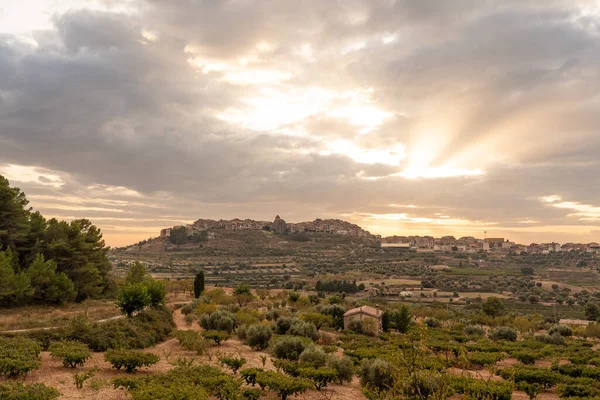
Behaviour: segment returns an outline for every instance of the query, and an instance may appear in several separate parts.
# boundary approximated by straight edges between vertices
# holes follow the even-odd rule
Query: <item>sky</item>
[[[161,228],[192,222],[199,218],[272,220],[277,213],[291,223],[327,217],[345,219],[380,235],[441,235],[503,237],[522,243],[553,241],[564,242],[600,242],[600,0],[177,0],[0,0],[0,173],[26,192],[32,207],[47,216],[63,219],[88,218],[103,230],[107,245],[120,246],[158,235]]]

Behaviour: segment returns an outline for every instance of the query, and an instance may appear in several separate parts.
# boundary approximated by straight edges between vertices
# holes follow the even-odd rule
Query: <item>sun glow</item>
[[[375,164],[380,163],[394,166],[398,166],[405,157],[405,147],[401,144],[386,148],[374,148],[370,149],[366,148],[362,148],[347,140],[340,139],[333,142],[329,143],[327,149],[321,152],[322,155],[338,154],[347,156],[360,163],[369,164]]]

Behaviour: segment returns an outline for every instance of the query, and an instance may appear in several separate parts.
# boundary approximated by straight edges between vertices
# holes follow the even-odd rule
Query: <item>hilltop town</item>
[[[481,239],[470,236],[456,238],[452,236],[445,236],[438,238],[431,236],[392,236],[383,238],[379,235],[375,235],[355,224],[337,219],[322,219],[318,218],[313,221],[293,223],[287,222],[278,215],[270,222],[236,218],[229,220],[200,219],[191,224],[162,229],[159,237],[167,240],[175,229],[184,230],[188,236],[203,235],[208,241],[218,238],[217,232],[250,231],[264,231],[280,234],[319,233],[360,238],[377,239],[377,247],[384,251],[446,252],[458,252],[475,253],[481,251],[500,253],[518,253],[545,254],[556,252],[581,251],[592,253],[600,253],[600,244],[595,242],[587,243],[569,243],[561,244],[556,242],[544,243],[519,244],[504,238],[487,238]]]

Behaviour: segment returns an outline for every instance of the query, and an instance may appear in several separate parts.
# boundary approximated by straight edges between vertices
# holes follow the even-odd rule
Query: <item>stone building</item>
[[[356,320],[362,320],[364,325],[365,330],[375,335],[377,335],[381,332],[382,328],[382,311],[373,307],[367,306],[363,306],[361,307],[352,309],[348,311],[344,314],[344,329],[348,329],[351,321]]]

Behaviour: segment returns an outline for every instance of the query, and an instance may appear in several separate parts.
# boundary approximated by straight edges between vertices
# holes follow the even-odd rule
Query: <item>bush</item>
[[[119,370],[123,367],[130,373],[143,366],[150,366],[157,363],[161,358],[153,354],[135,350],[110,350],[105,353],[105,360],[113,365],[113,367]]]
[[[533,365],[537,359],[538,359],[542,356],[539,353],[530,351],[522,351],[513,354],[516,359],[520,362],[525,365]]]
[[[203,354],[206,350],[209,344],[201,337],[199,333],[189,330],[175,331],[175,336],[178,340],[181,345],[188,350],[194,351],[199,355]]]
[[[566,342],[565,341],[564,337],[562,336],[557,332],[556,332],[551,335],[547,334],[542,334],[534,336],[536,340],[541,342],[543,343],[557,345],[562,345]]]
[[[471,400],[511,400],[513,388],[509,382],[482,381],[480,380],[469,379],[466,384],[463,393],[465,393],[465,398]],[[458,390],[456,391],[460,393],[462,391]]]
[[[296,337],[283,337],[276,342],[273,347],[273,353],[277,358],[297,361],[304,350],[305,346],[303,342],[300,338]]]
[[[91,358],[92,354],[88,346],[83,343],[75,341],[61,341],[63,342],[54,343],[49,346],[49,350],[52,357],[57,359],[61,359],[64,367],[74,368],[77,366],[83,366],[88,359]]]
[[[230,369],[231,369],[234,374],[236,374],[239,369],[246,363],[246,359],[244,357],[240,356],[241,357],[236,357],[233,355],[226,355],[224,356],[220,356],[219,358],[219,362],[220,362],[222,366],[226,366]]]
[[[362,361],[358,375],[362,386],[380,391],[385,391],[390,389],[393,385],[393,376],[391,371],[391,367],[389,363],[380,359],[367,360],[366,359]]]
[[[479,366],[485,366],[494,365],[497,361],[501,360],[505,357],[505,353],[495,352],[471,352],[467,354],[467,360],[472,364]]]
[[[248,385],[255,386],[256,382],[256,377],[258,373],[264,371],[263,369],[259,368],[247,368],[240,371],[240,375],[245,381]]]
[[[300,355],[299,360],[302,365],[307,367],[320,368],[325,366],[327,361],[327,354],[319,347],[312,345],[306,348]]]
[[[352,319],[354,320],[349,321],[347,325],[349,330],[355,333],[359,334],[363,334],[365,333],[365,329],[364,322],[360,319]]]
[[[439,328],[441,325],[440,321],[436,319],[431,317],[427,317],[424,321],[425,325],[430,328]]]
[[[310,323],[300,320],[295,320],[291,325],[288,334],[298,336],[308,337],[315,341],[319,339],[319,334],[314,324]]]
[[[280,397],[281,400],[286,400],[288,396],[300,394],[307,390],[311,385],[304,379],[287,376],[277,372],[271,371],[265,371],[257,374],[256,382],[262,388],[266,388],[270,391],[277,393]]]
[[[275,330],[277,334],[283,335],[287,334],[291,326],[294,321],[294,319],[287,317],[278,317],[276,321]]]
[[[337,374],[336,370],[330,368],[324,367],[317,368],[311,367],[301,367],[298,371],[300,377],[311,380],[317,390],[320,390],[328,385],[328,383],[333,382],[337,378]]]
[[[0,399],[7,400],[53,400],[58,398],[60,394],[55,388],[47,387],[43,384],[39,384],[25,385],[20,382],[0,382]]]
[[[201,316],[199,321],[199,325],[206,330],[215,330],[224,331],[231,334],[238,325],[236,316],[232,313],[224,310],[219,310],[209,315],[205,314]]]
[[[267,326],[263,325],[250,325],[245,331],[245,337],[244,342],[251,347],[256,350],[262,350],[267,348],[273,333],[271,329]]]
[[[33,340],[21,337],[11,338],[6,338],[0,337],[0,374],[12,377],[24,374],[39,368],[41,364],[40,354],[42,349],[39,343]]]
[[[557,325],[555,325],[548,330],[548,335],[552,335],[556,333],[564,337],[570,337],[573,335],[573,331],[569,326],[561,324]]]
[[[478,325],[467,325],[464,329],[464,333],[467,335],[479,336],[483,336],[485,333],[485,329],[482,327]]]
[[[340,384],[343,384],[343,382],[351,382],[354,376],[354,364],[350,358],[345,356],[341,358],[339,358],[333,355],[329,355],[326,363],[327,367],[335,370],[337,374],[337,378]]]
[[[213,330],[207,330],[202,332],[202,335],[205,339],[214,341],[217,345],[220,345],[222,341],[223,342],[227,340],[231,337],[231,335],[225,332]]]
[[[513,342],[517,340],[517,334],[515,330],[509,327],[505,326],[501,326],[490,332],[489,337],[493,340],[497,341],[500,340],[512,341]]]
[[[592,386],[588,385],[578,384],[564,384],[558,386],[557,391],[558,395],[562,398],[578,397],[579,398],[589,398],[600,395],[600,391]]]
[[[499,375],[503,378],[507,380],[513,379],[515,383],[526,382],[530,384],[538,383],[544,388],[549,388],[561,382],[562,380],[561,374],[550,369],[546,368],[540,368],[521,366],[509,368],[499,371]]]

